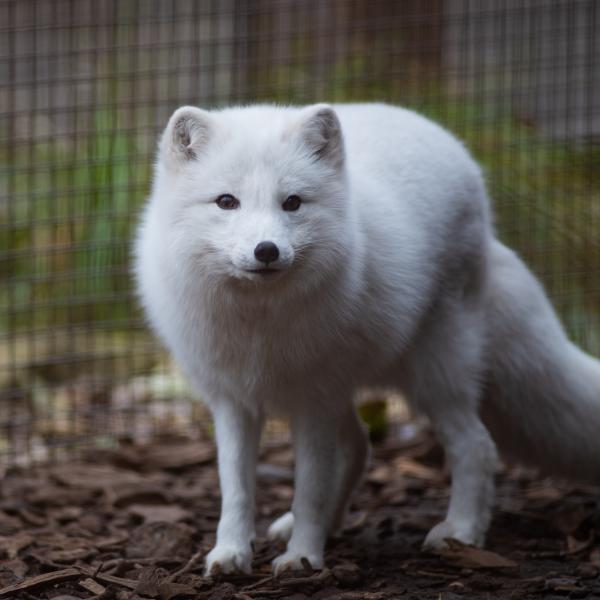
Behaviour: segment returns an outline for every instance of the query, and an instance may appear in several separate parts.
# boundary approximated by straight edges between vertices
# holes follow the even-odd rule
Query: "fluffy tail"
[[[513,252],[497,242],[492,247],[490,300],[489,307],[491,376],[489,389],[482,407],[483,419],[503,454],[510,459],[540,467],[545,473],[600,482],[600,362],[583,352],[568,340],[561,325],[540,284]]]

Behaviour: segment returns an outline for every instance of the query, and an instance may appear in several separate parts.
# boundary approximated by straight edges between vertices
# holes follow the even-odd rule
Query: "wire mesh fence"
[[[208,107],[250,102],[305,103],[314,102],[383,101],[409,106],[437,120],[462,137],[484,167],[494,201],[500,237],[519,251],[543,280],[571,335],[585,348],[600,355],[600,125],[600,11],[595,0],[329,0],[0,0],[0,463],[50,459],[66,449],[90,443],[111,444],[117,437],[142,437],[164,429],[188,429],[203,419],[202,409],[146,329],[132,291],[129,262],[132,232],[149,186],[156,138],[173,110],[184,103]]]

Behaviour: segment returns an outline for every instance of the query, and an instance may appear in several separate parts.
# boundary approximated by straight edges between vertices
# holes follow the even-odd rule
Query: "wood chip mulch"
[[[292,456],[287,445],[269,446],[263,451],[259,471],[258,501],[259,533],[252,576],[205,578],[202,573],[203,555],[212,547],[219,511],[219,497],[213,447],[209,441],[161,440],[149,446],[124,445],[119,451],[101,452],[75,463],[8,471],[0,486],[0,599],[31,600],[105,600],[180,599],[251,600],[283,598],[290,600],[321,599],[350,600],[494,598],[529,599],[600,598],[600,488],[537,478],[530,470],[505,470],[498,475],[498,503],[485,551],[455,543],[442,555],[425,554],[419,547],[428,529],[442,517],[448,496],[448,480],[443,470],[441,452],[426,432],[406,441],[388,441],[375,448],[368,476],[353,500],[353,512],[343,533],[329,543],[326,554],[327,568],[320,572],[303,571],[272,578],[269,564],[281,550],[263,539],[268,523],[288,509],[292,496]]]

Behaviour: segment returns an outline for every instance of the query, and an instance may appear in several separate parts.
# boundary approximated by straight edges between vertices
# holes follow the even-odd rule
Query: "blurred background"
[[[268,102],[301,104],[313,102],[382,101],[409,106],[437,120],[461,137],[484,167],[495,206],[499,237],[519,251],[545,284],[572,337],[587,350],[600,356],[600,8],[591,0],[0,0],[0,465],[54,459],[92,443],[104,448],[124,439],[142,440],[165,431],[191,434],[208,425],[202,408],[147,330],[133,293],[130,266],[131,236],[149,188],[157,136],[173,110],[184,103],[212,108],[235,103]]]

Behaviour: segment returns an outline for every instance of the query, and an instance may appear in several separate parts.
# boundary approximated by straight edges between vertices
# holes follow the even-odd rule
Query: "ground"
[[[270,575],[270,561],[282,550],[263,539],[268,523],[288,509],[292,495],[292,456],[285,443],[269,443],[263,451],[259,471],[258,501],[259,533],[252,576],[203,578],[202,558],[212,545],[219,512],[219,497],[213,447],[210,441],[160,440],[148,446],[123,445],[119,450],[97,452],[76,463],[10,471],[5,475],[0,492],[0,598],[24,600],[93,598],[97,600],[208,598],[219,600],[303,599],[374,600],[401,598],[416,600],[450,600],[460,598],[552,599],[557,598],[600,598],[600,488],[541,479],[528,470],[504,469],[498,475],[499,492],[496,510],[485,552],[458,544],[442,555],[426,554],[419,547],[428,529],[442,517],[448,496],[448,480],[443,470],[441,452],[426,431],[407,439],[383,442],[375,447],[368,475],[354,498],[351,517],[344,532],[329,543],[326,553],[327,568],[321,572],[304,571],[275,578]]]

